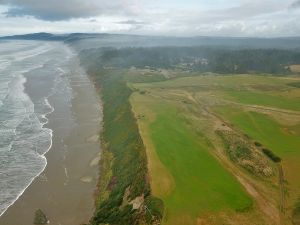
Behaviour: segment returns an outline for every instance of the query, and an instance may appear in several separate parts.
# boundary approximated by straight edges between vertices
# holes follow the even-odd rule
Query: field
[[[263,75],[259,76],[251,75],[222,75],[210,74],[196,75],[190,77],[174,77],[165,81],[146,83],[136,83],[132,82],[128,84],[133,91],[130,100],[147,153],[151,189],[153,195],[163,200],[165,209],[163,224],[290,224],[299,219],[300,175],[296,172],[300,170],[300,129],[300,90],[296,84],[300,81],[299,77],[287,77]]]

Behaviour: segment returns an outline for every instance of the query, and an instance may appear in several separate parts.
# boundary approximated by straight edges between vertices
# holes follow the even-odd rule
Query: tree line
[[[97,49],[83,51],[81,54],[91,56],[87,58],[96,60],[99,66],[103,67],[124,68],[129,68],[134,67],[138,68],[167,69],[180,68],[184,70],[203,72],[228,73],[270,73],[275,74],[290,73],[289,65],[300,64],[300,50],[268,49],[234,49],[224,48],[202,47],[130,47],[117,49],[117,48],[106,47]]]

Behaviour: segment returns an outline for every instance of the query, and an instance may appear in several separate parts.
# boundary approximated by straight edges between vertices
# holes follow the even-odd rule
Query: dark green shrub
[[[262,145],[262,144],[256,141],[254,143],[256,147],[261,147]]]
[[[271,150],[264,148],[262,150],[265,155],[270,158],[273,162],[277,163],[281,162],[281,158],[275,155]]]

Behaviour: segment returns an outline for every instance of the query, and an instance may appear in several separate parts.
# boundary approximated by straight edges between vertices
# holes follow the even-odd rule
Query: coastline
[[[10,204],[8,206],[5,211],[1,212],[0,214],[0,218],[10,207],[14,205],[14,204],[23,194],[26,190],[32,183],[45,169],[47,165],[47,160],[45,156],[50,149],[52,148],[52,144],[53,130],[47,127],[46,126],[48,122],[48,117],[46,117],[54,111],[54,109],[49,103],[47,99],[46,98],[46,102],[51,109],[52,110],[40,116],[45,120],[42,124],[41,122],[41,129],[43,129],[48,130],[51,137],[49,146],[45,151],[44,153],[39,155],[39,156],[45,163],[42,169],[37,175],[32,178],[28,184],[18,195],[14,201]],[[22,77],[21,87],[25,89],[24,84],[26,83],[26,79],[22,73],[21,77]],[[26,96],[29,96],[26,94],[25,92]]]
[[[49,97],[49,101],[54,110],[51,114],[47,115],[49,122],[43,127],[53,130],[52,145],[50,149],[44,156],[47,160],[47,165],[43,172],[34,179],[14,204],[10,206],[0,218],[0,225],[29,225],[33,224],[34,214],[37,209],[41,209],[45,213],[51,224],[71,225],[87,223],[94,213],[94,200],[93,193],[95,190],[98,179],[98,166],[100,147],[98,137],[100,127],[101,111],[99,104],[100,100],[91,81],[80,66],[76,56],[70,64],[72,73],[64,75],[69,80],[73,95],[69,109],[59,102],[59,94]]]
[[[141,138],[138,129],[137,123],[132,110],[129,100],[132,90],[127,86],[126,79],[126,72],[115,70],[100,70],[95,67],[89,67],[87,71],[95,85],[97,90],[102,89],[100,94],[103,105],[103,126],[101,134],[102,151],[100,165],[100,170],[101,176],[99,177],[98,192],[96,196],[96,211],[91,220],[91,224],[154,224],[158,224],[162,216],[162,210],[163,204],[161,200],[154,197],[151,193],[148,176],[146,152]]]

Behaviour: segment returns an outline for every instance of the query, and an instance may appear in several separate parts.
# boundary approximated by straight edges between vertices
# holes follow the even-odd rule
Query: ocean
[[[17,200],[36,177],[40,175],[47,165],[47,161],[44,155],[51,149],[52,141],[52,130],[47,127],[48,117],[55,110],[55,106],[49,99],[58,92],[60,97],[59,101],[63,104],[70,105],[73,98],[69,80],[66,75],[69,71],[69,63],[74,55],[71,50],[61,43],[55,42],[21,41],[0,41],[0,216]]]

